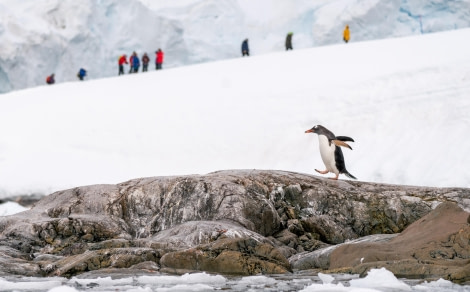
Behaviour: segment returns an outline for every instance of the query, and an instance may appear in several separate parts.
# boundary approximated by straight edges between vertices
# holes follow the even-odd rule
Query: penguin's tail
[[[356,180],[358,179],[347,171],[345,171],[344,174],[348,177],[352,179],[356,179]]]

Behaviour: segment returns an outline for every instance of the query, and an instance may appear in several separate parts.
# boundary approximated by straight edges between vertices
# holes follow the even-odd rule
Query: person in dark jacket
[[[50,85],[54,84],[55,82],[54,74],[52,74],[46,78],[46,83]]]
[[[286,49],[286,51],[290,49],[291,50],[293,50],[292,44],[292,40],[293,34],[292,32],[289,32],[286,37],[285,45]]]
[[[249,56],[249,52],[248,39],[245,39],[242,43],[241,49],[242,53],[242,56]]]
[[[147,72],[148,70],[148,65],[150,61],[149,57],[148,57],[147,53],[144,53],[143,57],[142,58],[142,62],[143,68],[142,72]]]
[[[128,64],[127,59],[127,58],[126,54],[122,55],[118,60],[119,70],[119,74],[117,75],[123,75],[124,73],[124,64]]]
[[[164,57],[164,55],[163,51],[159,48],[156,52],[156,70],[160,70],[162,69],[162,65]]]
[[[86,75],[86,70],[82,68],[81,67],[78,73],[77,74],[77,78],[78,76],[79,80],[83,81],[83,79]]]

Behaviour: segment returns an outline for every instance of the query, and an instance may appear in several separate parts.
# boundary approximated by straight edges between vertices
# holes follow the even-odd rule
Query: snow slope
[[[145,52],[149,53],[153,63],[155,50],[160,47],[166,52],[165,68],[238,57],[242,40],[249,37],[252,56],[284,50],[283,46],[286,33],[290,31],[294,32],[293,44],[296,49],[341,43],[342,31],[346,23],[350,25],[352,42],[411,35],[470,27],[470,0],[451,1],[403,0],[384,1],[372,0],[256,0],[181,0],[175,1],[151,0],[84,0],[80,1],[68,0],[0,0],[0,93],[44,84],[46,76],[54,72],[58,83],[77,80],[76,74],[81,66],[88,70],[88,80],[117,75],[117,59],[121,54],[136,51],[140,56]]]
[[[353,150],[343,150],[348,171],[361,180],[385,183],[436,186],[470,187],[469,157],[470,139],[466,138],[470,130],[470,101],[468,94],[470,87],[470,42],[462,41],[470,38],[470,28],[448,32],[401,38],[336,45],[249,57],[83,82],[70,82],[28,89],[0,95],[0,197],[32,193],[48,193],[66,188],[89,184],[116,183],[139,177],[206,173],[223,169],[279,169],[313,174],[315,168],[323,168],[318,149],[317,136],[303,132],[316,124],[322,124],[337,134],[354,137]]]

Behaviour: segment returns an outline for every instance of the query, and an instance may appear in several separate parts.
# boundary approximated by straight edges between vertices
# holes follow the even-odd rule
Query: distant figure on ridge
[[[345,43],[348,43],[350,39],[350,34],[349,27],[350,26],[346,25],[344,30],[343,33],[343,39]]]
[[[156,52],[156,70],[161,70],[162,68],[163,61],[164,57],[164,52],[159,48]]]
[[[133,52],[132,65],[133,74],[134,73],[138,73],[138,71],[140,67],[140,60],[136,52]]]
[[[292,43],[293,32],[289,32],[286,37],[285,46],[286,47],[286,51],[290,49],[291,50],[293,50]]]
[[[150,59],[147,54],[148,53],[144,53],[143,57],[142,58],[142,65],[143,67],[142,72],[147,72],[148,70],[148,65],[150,61]]]
[[[46,83],[50,85],[54,84],[55,83],[54,74],[54,73],[52,74],[46,78]]]
[[[78,73],[77,74],[77,78],[78,76],[79,80],[83,81],[83,79],[86,75],[86,70],[82,68],[81,67]]]
[[[117,75],[123,75],[124,73],[124,64],[128,64],[127,59],[127,58],[126,54],[122,55],[118,60],[119,70],[119,74]]]
[[[130,64],[129,70],[129,74],[133,73],[133,68],[134,68],[133,64],[134,56],[135,52],[133,52],[129,58],[129,66]]]
[[[241,49],[242,53],[242,56],[249,56],[249,52],[248,39],[245,39],[242,43]]]

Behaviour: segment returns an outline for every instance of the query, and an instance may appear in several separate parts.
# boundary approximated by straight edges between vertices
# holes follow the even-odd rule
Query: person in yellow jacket
[[[348,43],[350,39],[350,34],[349,27],[347,24],[343,32],[343,39],[345,43]]]

